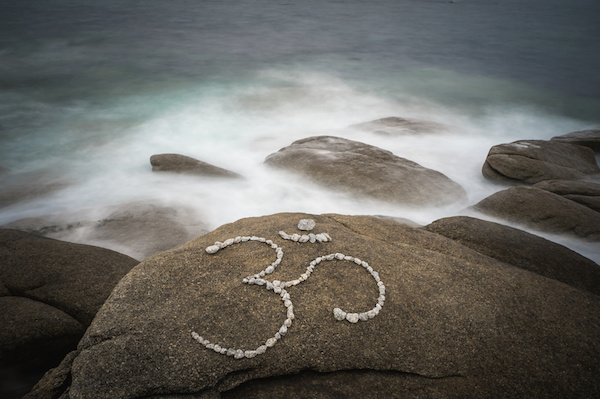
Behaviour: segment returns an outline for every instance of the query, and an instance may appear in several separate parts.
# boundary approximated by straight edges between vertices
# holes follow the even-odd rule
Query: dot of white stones
[[[251,241],[255,241],[264,243],[276,251],[276,260],[257,274],[245,277],[242,282],[246,284],[263,286],[268,290],[280,295],[282,301],[287,310],[287,318],[274,336],[267,339],[264,344],[253,350],[247,350],[236,348],[227,348],[223,345],[213,343],[192,330],[191,336],[199,343],[217,353],[238,359],[247,358],[252,358],[264,353],[286,334],[294,319],[293,306],[290,295],[285,288],[297,285],[309,278],[316,266],[322,262],[336,260],[352,262],[365,268],[371,275],[377,284],[379,292],[379,296],[376,305],[368,311],[360,313],[348,313],[337,307],[333,309],[334,318],[339,321],[346,320],[351,323],[356,323],[360,321],[367,321],[378,315],[385,301],[385,287],[378,274],[368,263],[357,258],[339,253],[334,253],[318,257],[311,261],[305,272],[296,279],[284,282],[277,280],[270,282],[262,278],[273,272],[281,262],[283,255],[283,250],[275,243],[262,237],[252,236],[239,236],[234,238],[230,238],[222,242],[217,241],[214,245],[209,246],[204,250],[209,254],[214,254],[230,245]],[[328,242],[333,239],[326,233],[302,235],[296,234],[289,235],[280,230],[279,234],[283,239],[301,243]]]

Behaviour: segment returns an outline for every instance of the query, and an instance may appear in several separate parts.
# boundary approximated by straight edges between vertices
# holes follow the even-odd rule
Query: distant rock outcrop
[[[454,203],[466,199],[466,193],[462,187],[440,172],[426,168],[412,161],[396,156],[390,152],[367,144],[338,137],[326,136],[315,136],[296,141],[290,145],[267,157],[265,164],[298,174],[327,188],[340,190],[358,196],[412,206],[436,206]]]
[[[448,129],[448,127],[442,124],[434,122],[409,118],[393,117],[388,117],[349,126],[351,128],[362,130],[385,135],[399,135],[420,134],[437,133]]]
[[[25,388],[21,395],[27,392],[48,368],[56,366],[67,353],[73,350],[97,312],[119,280],[139,262],[124,255],[101,248],[58,241],[14,230],[0,228],[0,375],[9,375],[14,391]],[[0,391],[0,396],[7,397],[9,393]],[[3,389],[7,381],[0,381]]]
[[[600,174],[600,169],[597,164],[592,150],[578,145],[568,144],[555,141],[531,140],[521,140],[512,143],[497,145],[491,148],[482,169],[483,176],[489,179],[504,182],[516,182],[532,184],[545,180],[574,180],[583,179],[595,174]]]
[[[157,171],[192,174],[200,175],[209,177],[232,178],[239,178],[241,176],[233,172],[198,160],[190,157],[178,154],[157,154],[151,156],[150,161],[153,171]]]
[[[573,144],[589,147],[596,152],[600,152],[600,130],[585,130],[583,131],[578,131],[569,133],[564,135],[553,137],[551,141]]]
[[[57,368],[48,373],[27,398],[176,398],[280,398],[284,396],[323,398],[412,397],[449,398],[516,397],[600,397],[600,298],[597,293],[600,269],[556,244],[498,225],[466,219],[448,219],[420,229],[373,217],[330,215],[280,214],[239,220],[192,241],[181,248],[151,257],[133,269],[116,287],[74,352]],[[341,309],[359,313],[379,302],[384,291],[379,313],[354,322],[336,320]],[[302,239],[309,232],[297,230],[299,219],[314,219],[314,234],[325,234],[332,239]],[[527,251],[532,244],[544,255],[540,260]],[[509,238],[513,252],[508,255],[502,237]],[[558,260],[547,267],[543,263],[552,253]],[[228,348],[249,349],[240,355]]]

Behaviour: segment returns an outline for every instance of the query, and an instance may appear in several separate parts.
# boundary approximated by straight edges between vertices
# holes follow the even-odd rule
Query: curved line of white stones
[[[271,274],[280,263],[283,257],[283,250],[273,242],[262,237],[252,236],[237,236],[215,244],[206,248],[207,253],[214,254],[220,250],[234,244],[250,241],[257,241],[269,245],[276,251],[277,259],[259,273],[244,278],[242,282],[246,284],[264,286],[268,290],[280,295],[282,301],[287,309],[287,317],[283,324],[275,335],[267,340],[264,344],[253,350],[247,350],[231,348],[227,348],[221,345],[212,343],[194,331],[191,334],[194,339],[208,349],[213,350],[217,353],[233,357],[236,359],[251,358],[264,353],[286,334],[294,319],[293,306],[289,293],[284,289],[299,284],[307,279],[312,273],[317,265],[323,261],[344,260],[352,262],[363,267],[372,275],[378,286],[379,294],[377,304],[368,311],[360,313],[348,313],[337,307],[333,309],[334,318],[339,321],[348,320],[351,324],[360,321],[366,321],[378,315],[385,301],[385,287],[378,274],[368,263],[357,258],[339,253],[334,253],[318,257],[311,261],[305,272],[296,279],[285,282],[277,280],[270,282],[262,278],[266,275]],[[280,230],[279,235],[284,239],[302,243],[327,242],[333,239],[326,233],[302,235],[297,234],[289,235]]]

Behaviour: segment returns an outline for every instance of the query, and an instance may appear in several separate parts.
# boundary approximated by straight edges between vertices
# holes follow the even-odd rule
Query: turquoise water
[[[18,193],[3,199],[0,209],[0,225],[22,218],[101,207],[139,200],[192,209],[212,228],[243,217],[290,211],[385,214],[410,218],[422,224],[457,212],[501,188],[485,182],[479,171],[490,146],[519,139],[545,138],[600,125],[600,5],[596,0],[556,1],[459,1],[377,0],[370,2],[348,1],[127,1],[50,0],[0,3],[0,53],[0,166],[7,170],[0,178],[0,189],[9,194],[18,186],[54,184],[34,197]],[[466,188],[470,202],[441,209],[405,209],[387,204],[364,202],[324,190],[262,168],[264,158],[295,140],[317,134],[334,134],[373,144],[448,175]],[[219,182],[190,177],[152,174],[149,162],[151,154],[177,152],[244,174],[244,182]],[[387,116],[398,116],[435,121],[450,126],[449,132],[441,136],[387,137],[345,129],[349,125]]]

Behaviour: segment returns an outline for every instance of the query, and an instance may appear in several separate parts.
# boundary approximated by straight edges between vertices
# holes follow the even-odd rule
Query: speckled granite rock
[[[425,397],[430,398],[532,397],[598,397],[600,393],[600,297],[586,290],[490,257],[443,235],[374,217],[331,215],[279,214],[241,220],[221,227],[177,249],[150,257],[131,271],[117,286],[80,342],[76,353],[43,380],[28,398],[54,397],[61,391],[61,398],[279,398],[286,395],[301,398]],[[277,330],[286,314],[280,298],[262,287],[245,285],[240,280],[274,261],[276,253],[264,243],[254,241],[231,245],[211,255],[204,250],[216,242],[247,234],[273,240],[285,253],[281,265],[266,279],[286,281],[299,275],[314,257],[338,252],[366,259],[386,284],[386,304],[376,318],[355,324],[333,319],[333,307],[359,310],[370,307],[377,292],[369,275],[361,266],[348,261],[333,261],[319,264],[309,280],[289,289],[296,317],[287,334],[264,354],[252,358],[235,359],[206,348],[190,337],[193,330],[217,343],[254,348]],[[302,243],[283,240],[276,232],[295,233],[299,219],[315,219],[314,233],[326,232],[334,239],[330,242]],[[532,262],[523,247],[513,258],[519,264],[519,253]],[[545,252],[559,247],[545,240]],[[482,235],[496,232],[479,226]],[[574,256],[571,260],[588,264]]]

